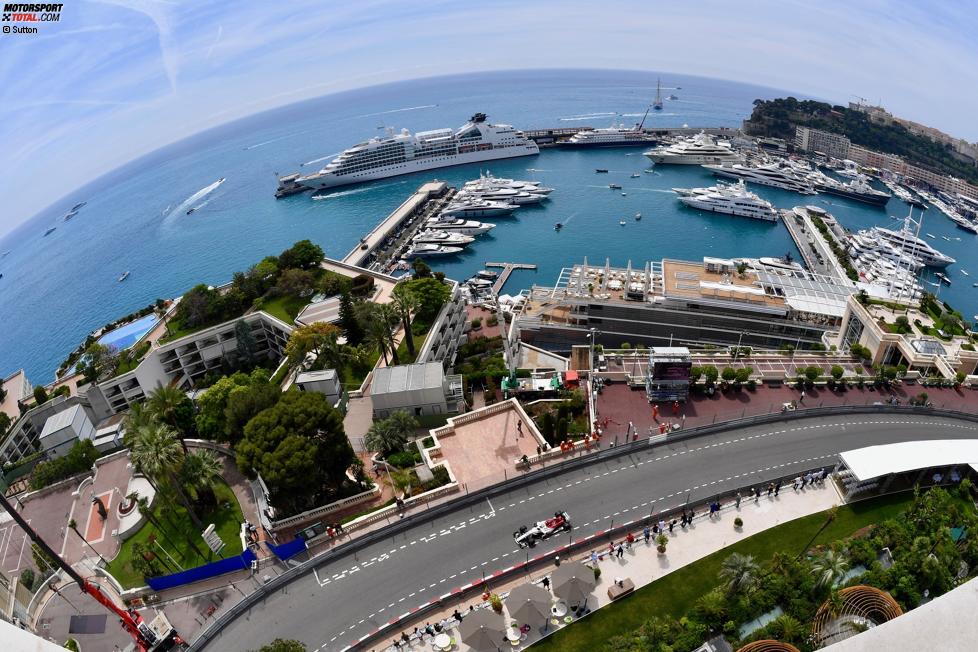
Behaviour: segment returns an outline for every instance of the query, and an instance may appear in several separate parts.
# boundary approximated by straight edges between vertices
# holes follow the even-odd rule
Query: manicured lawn
[[[132,545],[138,542],[146,545],[151,534],[157,533],[157,540],[184,570],[207,563],[191,547],[187,541],[188,537],[202,554],[208,555],[210,552],[182,506],[164,506],[163,499],[157,499],[153,506],[154,519],[165,527],[162,533],[148,520],[139,531],[124,542],[118,556],[108,564],[107,569],[126,589],[145,585],[144,578],[133,570],[129,563],[132,556]],[[234,494],[227,484],[222,482],[215,487],[218,507],[214,512],[198,515],[205,526],[214,523],[217,531],[226,547],[222,553],[225,557],[240,554],[242,549],[238,533],[243,516]],[[155,543],[153,550],[166,561],[170,562]],[[227,509],[222,506],[226,503],[231,503]],[[219,559],[215,554],[211,561]],[[163,574],[174,572],[167,570]]]
[[[175,318],[171,318],[167,324],[166,334],[158,339],[158,344],[161,345],[173,341],[197,331],[202,327],[191,328],[189,327],[184,327],[180,321]]]
[[[776,550],[797,555],[823,524],[826,516],[823,512],[798,519],[756,534],[669,574],[636,591],[633,595],[596,611],[583,620],[554,634],[533,646],[534,650],[598,652],[611,637],[634,630],[647,619],[655,615],[679,618],[690,611],[698,598],[719,584],[718,573],[723,560],[735,552],[753,555],[758,562],[767,562]],[[914,500],[911,492],[840,506],[836,518],[815,540],[814,545],[846,537],[868,525],[881,522],[902,512]],[[681,539],[670,544],[674,546],[681,545]]]
[[[426,327],[420,333],[413,330],[413,340],[415,347],[415,355],[409,355],[406,342],[403,338],[398,347],[397,353],[400,364],[409,364],[415,361],[417,353],[420,349],[428,335],[430,330],[430,326]]]
[[[261,310],[270,314],[281,320],[287,324],[293,324],[295,318],[309,302],[308,298],[291,295],[284,295],[263,301]]]

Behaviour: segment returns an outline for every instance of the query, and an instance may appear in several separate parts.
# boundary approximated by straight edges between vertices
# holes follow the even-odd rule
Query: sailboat
[[[653,109],[658,111],[663,109],[663,102],[661,94],[661,84],[659,79],[657,79],[657,90],[655,98],[653,104]]]

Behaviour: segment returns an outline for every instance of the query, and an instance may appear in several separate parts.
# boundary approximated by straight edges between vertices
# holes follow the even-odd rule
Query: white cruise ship
[[[456,131],[448,128],[411,134],[406,128],[398,134],[391,132],[385,137],[376,137],[347,149],[318,172],[293,180],[299,186],[314,189],[324,189],[450,166],[539,154],[538,144],[510,125],[487,123],[485,114],[478,113]]]
[[[706,211],[741,216],[768,221],[778,221],[778,213],[771,203],[748,191],[742,181],[741,182],[723,187],[716,187],[713,191],[701,192],[697,191],[706,189],[696,189],[690,194],[679,197],[679,201],[690,207]]]
[[[734,150],[729,142],[723,141],[719,142],[711,136],[702,132],[692,137],[669,145],[661,145],[643,154],[656,164],[678,164],[693,165],[716,164],[739,161],[743,158]]]
[[[578,132],[565,141],[558,143],[561,147],[572,148],[613,147],[643,146],[654,145],[656,140],[643,131],[645,116],[642,121],[628,128],[623,124],[613,124],[609,127],[585,130]],[[647,118],[648,112],[647,108],[645,115]]]
[[[712,171],[716,176],[744,180],[749,182],[810,195],[817,194],[810,182],[796,174],[788,167],[774,163],[752,166],[736,163],[731,164],[711,165],[702,165],[706,169]]]

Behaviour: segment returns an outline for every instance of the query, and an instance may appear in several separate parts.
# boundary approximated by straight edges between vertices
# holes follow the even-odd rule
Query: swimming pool
[[[151,313],[134,321],[119,327],[102,335],[98,340],[98,342],[116,351],[120,351],[129,347],[155,326],[159,319],[156,314]]]

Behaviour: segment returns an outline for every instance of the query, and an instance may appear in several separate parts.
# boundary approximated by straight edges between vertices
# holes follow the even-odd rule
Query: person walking
[[[782,480],[780,478],[776,483],[775,487],[774,496],[777,497],[779,493],[782,484]]]
[[[616,550],[617,557],[620,559],[623,557],[624,553],[624,549],[621,543],[619,543]]]
[[[774,491],[774,483],[769,483],[768,487],[767,488],[767,497],[771,497]]]
[[[598,565],[599,559],[598,553],[594,550],[592,550],[590,556],[590,561],[592,565],[592,567],[596,567]]]
[[[634,425],[633,421],[629,421],[628,424],[628,432],[630,433],[634,433],[637,437],[637,430]]]
[[[761,494],[760,489],[757,485],[753,489],[755,504],[757,504],[759,500]]]
[[[630,532],[629,532],[626,537],[625,542],[626,540],[626,549],[631,550],[632,543],[633,543],[635,539],[634,535]]]
[[[694,510],[691,509],[689,512],[688,521],[689,525],[692,525],[695,514]]]
[[[555,567],[559,567],[561,562],[560,557],[558,554],[554,559],[554,563]]]
[[[736,494],[735,503],[736,508],[739,509],[741,504],[742,496],[739,490]]]
[[[653,420],[657,422],[658,420],[659,411],[658,406],[657,404],[653,404],[652,408],[652,412]]]
[[[643,536],[645,544],[648,545],[650,541],[651,533],[649,526],[645,526],[643,530]]]
[[[660,519],[658,522],[658,527],[659,533],[660,533],[664,532],[666,525],[664,521],[665,520]]]
[[[793,489],[796,493],[797,492],[801,485],[801,479],[800,477],[796,477],[793,481]]]
[[[673,532],[674,527],[677,523],[676,519],[672,519],[669,525],[668,530],[669,528],[669,533],[672,534]]]
[[[546,590],[550,590],[550,581],[549,576],[544,576],[542,581],[542,585]],[[460,614],[456,610],[456,616],[461,623],[462,618]]]
[[[517,425],[518,435],[521,439],[523,437],[522,422],[522,420],[518,420]]]
[[[804,401],[806,394],[804,390],[802,390],[800,394],[799,403],[804,404]]]

